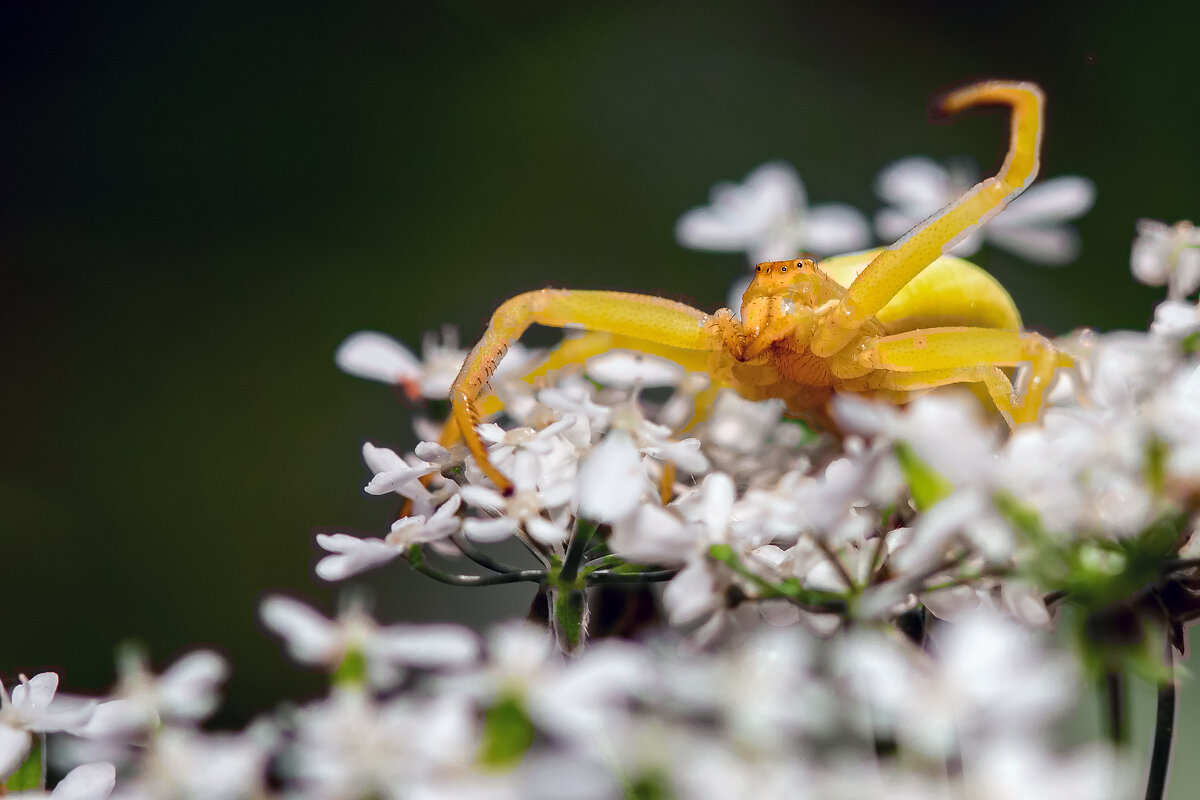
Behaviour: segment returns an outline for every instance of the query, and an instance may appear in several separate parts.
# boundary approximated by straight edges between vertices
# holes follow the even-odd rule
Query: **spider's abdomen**
[[[981,268],[961,258],[944,255],[928,266],[902,289],[876,316],[888,335],[923,328],[962,326],[1018,330],[1021,326],[1020,315],[1010,295],[996,279]],[[842,286],[848,286],[880,250],[871,251],[828,259],[818,267]]]

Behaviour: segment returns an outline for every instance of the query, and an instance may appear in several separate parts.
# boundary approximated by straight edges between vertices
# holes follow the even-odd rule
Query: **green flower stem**
[[[419,545],[411,545],[406,556],[411,568],[442,583],[460,586],[484,586],[523,582],[543,582],[546,578],[546,572],[542,570],[522,570],[486,576],[451,574],[440,571],[426,563],[424,553]]]
[[[1011,569],[997,568],[967,574],[935,584],[922,587],[917,590],[922,593],[930,593],[973,583],[984,578],[997,577],[1005,577],[1012,574]]]
[[[868,587],[873,585],[879,580],[879,575],[886,561],[886,541],[889,531],[887,530],[881,530],[875,541],[870,557],[867,581]]]
[[[650,583],[668,581],[678,574],[679,569],[663,569],[661,570],[652,570],[628,572],[617,572],[613,571],[595,572],[588,574],[588,583],[593,584]]]
[[[781,584],[773,584],[750,570],[741,563],[731,546],[720,544],[710,546],[708,553],[713,559],[725,564],[736,573],[753,583],[762,593],[755,599],[785,598],[804,610],[814,613],[845,614],[849,608],[846,597],[837,593],[806,589],[800,586],[797,580],[791,579]]]
[[[589,575],[597,571],[619,566],[626,563],[620,556],[612,555],[606,555],[588,562],[583,567],[582,574]]]
[[[1121,748],[1125,746],[1128,740],[1127,719],[1123,676],[1119,671],[1111,670],[1104,673],[1101,688],[1102,698],[1108,730],[1108,738],[1115,747]]]
[[[570,541],[559,572],[559,581],[563,584],[573,583],[577,580],[589,544],[596,530],[596,526],[589,522],[582,520],[577,520],[573,534]]]
[[[1164,644],[1164,664],[1169,676],[1159,684],[1156,707],[1156,724],[1145,796],[1146,800],[1162,800],[1165,796],[1168,780],[1174,737],[1174,726],[1177,709],[1177,688],[1174,675],[1174,655],[1169,639]]]
[[[567,655],[578,655],[583,649],[586,636],[587,614],[586,590],[580,588],[566,589],[553,586],[550,590],[550,601],[552,612],[552,621],[555,638],[560,651]]]
[[[520,571],[519,568],[500,562],[478,548],[460,532],[451,536],[451,540],[464,556],[480,566],[497,573],[507,574]]]
[[[811,538],[825,557],[833,567],[843,582],[852,593],[857,593],[859,589],[855,581],[847,570],[843,561],[824,539],[818,536],[812,536]]]

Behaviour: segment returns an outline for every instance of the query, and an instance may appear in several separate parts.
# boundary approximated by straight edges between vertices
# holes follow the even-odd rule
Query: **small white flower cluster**
[[[67,775],[49,795],[63,800],[272,798],[548,798],[858,798],[1125,798],[1133,795],[1128,752],[1105,746],[1062,747],[1053,730],[1074,704],[1081,676],[1135,671],[1169,684],[1152,649],[1158,632],[1181,648],[1183,622],[1195,615],[1200,545],[1200,274],[1191,225],[1142,222],[1132,256],[1135,277],[1170,289],[1148,333],[1078,334],[1060,343],[1078,362],[1055,388],[1041,424],[1011,433],[966,392],[928,394],[901,409],[845,395],[832,405],[841,440],[783,418],[781,407],[720,394],[700,424],[687,427],[708,379],[649,357],[615,351],[527,384],[532,355],[512,350],[492,383],[506,410],[479,428],[492,461],[512,479],[514,492],[500,494],[461,445],[424,441],[409,453],[365,443],[366,492],[402,503],[403,514],[383,537],[319,534],[318,576],[336,582],[399,559],[437,580],[471,587],[527,580],[543,591],[550,627],[508,623],[482,636],[455,625],[380,625],[358,604],[329,619],[297,600],[271,595],[260,605],[261,620],[296,660],[331,676],[327,697],[261,717],[239,734],[204,731],[229,668],[213,651],[193,651],[156,676],[135,652],[120,658],[118,686],[104,698],[63,697],[51,672],[0,689],[0,790],[44,797],[43,759]],[[464,355],[449,335],[417,357],[382,334],[357,334],[338,350],[345,370],[399,387],[411,399],[442,398]],[[619,638],[587,615],[588,591],[661,583],[665,622],[636,641]],[[1080,658],[1044,637],[1062,604],[1072,608]],[[490,555],[489,546],[508,539],[524,544],[529,563],[514,567]],[[1103,624],[1122,615],[1135,621],[1113,634]]]
[[[712,191],[710,205],[688,211],[677,222],[676,235],[681,245],[697,250],[744,251],[751,263],[794,258],[808,252],[821,257],[870,247],[872,227],[858,210],[843,204],[807,205],[805,188],[797,172],[785,162],[771,162],[752,171],[741,184],[718,184]],[[1064,265],[1077,259],[1080,247],[1078,233],[1066,223],[1085,214],[1094,203],[1094,183],[1080,176],[1064,176],[1038,183],[1011,202],[1009,206],[955,246],[951,254],[967,258],[976,252],[984,241],[1044,266]],[[957,161],[945,166],[923,156],[902,159],[886,167],[876,179],[876,193],[886,205],[875,214],[874,231],[884,243],[894,242],[923,221],[962,197],[979,180],[976,171]]]
[[[196,725],[213,707],[225,663],[209,652],[192,653],[156,678],[141,667],[123,677],[112,697],[97,701],[52,698],[57,676],[48,672],[21,684],[1,730],[62,731],[72,744],[57,761],[78,760],[85,752],[107,748],[123,773],[117,790],[112,762],[77,766],[49,796],[67,800],[286,797],[338,800],[345,797],[617,800],[628,797],[672,797],[678,800],[862,797],[888,790],[912,798],[1075,798],[1091,800],[1125,797],[1130,772],[1120,756],[1100,746],[1056,753],[1051,729],[1074,701],[1077,677],[1071,660],[996,611],[980,609],[934,635],[936,656],[894,633],[864,628],[843,639],[821,640],[794,628],[758,627],[704,658],[666,636],[643,644],[616,640],[597,643],[578,658],[564,658],[546,631],[524,623],[499,626],[485,640],[458,626],[379,626],[359,608],[332,622],[297,601],[274,597],[263,603],[263,620],[283,636],[293,657],[336,673],[328,697],[258,720],[240,734],[205,734]],[[367,679],[363,658],[410,669],[401,693]]]

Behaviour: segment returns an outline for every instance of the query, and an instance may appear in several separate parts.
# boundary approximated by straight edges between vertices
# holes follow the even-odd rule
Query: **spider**
[[[945,114],[980,105],[1001,104],[1012,109],[1009,149],[997,176],[987,178],[890,247],[816,262],[807,258],[760,263],[742,299],[740,318],[725,308],[711,314],[666,298],[613,291],[543,289],[514,296],[496,309],[482,338],[470,352],[451,388],[452,415],[446,433],[461,436],[485,474],[506,494],[513,483],[491,463],[476,430],[479,419],[477,404],[503,354],[530,324],[583,327],[589,334],[564,341],[536,375],[614,348],[631,349],[669,358],[690,370],[708,372],[712,385],[698,397],[694,422],[702,418],[717,389],[728,386],[750,400],[782,399],[789,414],[830,429],[829,401],[835,392],[851,392],[901,404],[922,391],[956,383],[982,389],[1011,427],[1037,421],[1044,394],[1056,368],[1072,366],[1072,360],[1039,334],[1022,330],[1019,313],[1007,291],[986,271],[964,260],[944,255],[962,238],[1000,211],[1035,178],[1038,165],[1044,96],[1037,85],[1023,82],[987,81],[965,86],[942,97],[939,106]],[[1024,364],[1024,392],[1015,391],[1009,374]],[[485,411],[499,410],[498,400],[488,396]]]

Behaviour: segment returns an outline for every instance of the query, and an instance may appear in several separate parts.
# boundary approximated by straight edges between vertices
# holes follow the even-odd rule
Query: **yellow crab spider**
[[[964,260],[944,255],[955,243],[1000,211],[1035,178],[1038,166],[1043,104],[1042,90],[1032,83],[989,81],[963,87],[943,97],[939,107],[947,114],[978,105],[999,104],[1011,107],[1010,147],[998,174],[983,181],[888,248],[816,262],[805,258],[759,264],[742,300],[740,319],[724,308],[711,314],[661,297],[611,291],[548,289],[521,294],[503,303],[492,316],[486,332],[467,357],[451,389],[452,416],[446,434],[461,435],[482,470],[502,491],[511,491],[511,481],[491,463],[476,430],[479,418],[476,405],[505,350],[533,323],[554,327],[579,326],[594,333],[565,341],[536,374],[618,347],[664,356],[712,377],[710,393],[697,399],[697,420],[717,388],[729,387],[750,400],[783,399],[789,414],[829,426],[828,403],[834,392],[854,392],[901,404],[923,390],[958,383],[980,385],[1011,426],[1038,420],[1043,395],[1056,368],[1072,366],[1072,361],[1038,334],[1022,331],[1019,313],[1007,291],[984,270]],[[1027,366],[1023,396],[1015,392],[1006,368]],[[497,401],[488,397],[487,410],[498,410]]]

